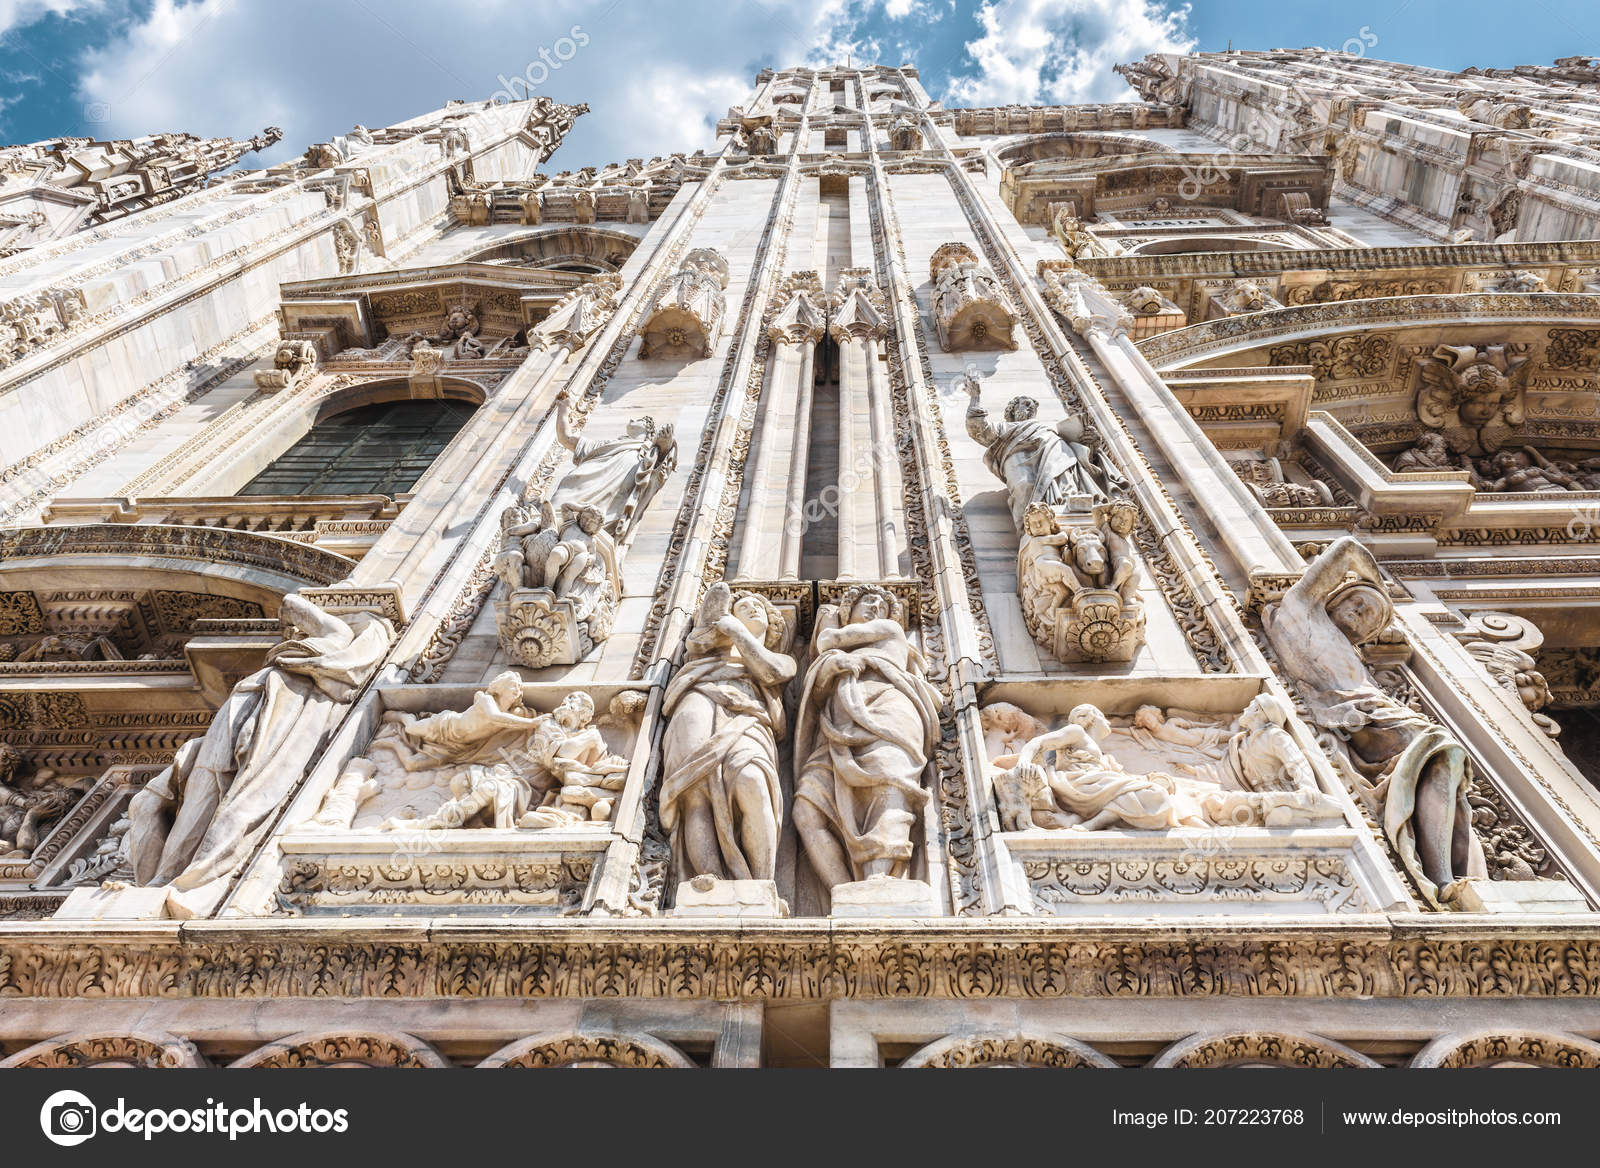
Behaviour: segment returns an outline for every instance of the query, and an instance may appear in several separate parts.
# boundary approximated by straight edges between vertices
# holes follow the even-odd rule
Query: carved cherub
[[[545,567],[551,550],[559,540],[559,532],[553,507],[548,498],[531,503],[508,507],[502,514],[502,549],[495,561],[494,570],[506,584],[508,592],[524,588],[546,586]]]
[[[1506,346],[1439,346],[1417,363],[1423,383],[1416,400],[1418,415],[1424,424],[1437,429],[1457,426],[1478,432],[1490,426],[1518,426],[1524,419],[1522,394],[1531,366],[1530,358],[1508,358]]]
[[[602,555],[597,540],[605,518],[597,507],[569,503],[562,505],[560,540],[550,548],[545,560],[543,572],[545,583],[559,596],[570,593],[577,582]]]

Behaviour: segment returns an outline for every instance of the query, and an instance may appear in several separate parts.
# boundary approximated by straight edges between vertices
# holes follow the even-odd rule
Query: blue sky
[[[455,5],[432,0],[0,0],[0,140],[22,142],[66,134],[112,137],[164,130],[245,136],[279,124],[286,137],[263,161],[276,162],[357,122],[376,127],[439,107],[449,98],[488,98],[514,78],[533,76],[539,93],[592,106],[554,162],[562,168],[711,145],[714,120],[744,98],[753,75],[762,67],[853,61],[916,62],[929,92],[953,105],[1120,100],[1132,95],[1110,66],[1159,50],[1361,45],[1368,56],[1450,68],[1549,62],[1558,56],[1600,54],[1600,7],[1591,0],[1395,0],[1317,5],[1285,0],[1196,0],[1187,6],[1151,0],[793,0],[754,0],[740,4],[685,0],[469,0]]]

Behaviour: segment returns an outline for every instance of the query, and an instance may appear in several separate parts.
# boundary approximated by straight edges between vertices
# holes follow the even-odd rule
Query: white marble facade
[[[1294,1060],[1306,1065],[1595,1065],[1600,944],[1600,608],[1593,527],[1600,522],[1600,215],[1581,179],[1591,165],[1593,60],[1457,76],[1307,52],[1154,58],[1126,68],[1140,100],[1094,106],[945,109],[907,65],[765,71],[699,150],[558,174],[550,157],[584,106],[459,102],[393,127],[354,130],[275,168],[232,174],[105,226],[16,241],[0,265],[0,898],[0,1065],[759,1065],[1110,1065],[1137,1049],[1159,1066]],[[388,489],[261,495],[250,484],[316,427],[400,408],[454,419]],[[1269,139],[1237,144],[1245,95],[1289,92]],[[1330,92],[1365,93],[1365,123]],[[311,994],[362,1000],[343,1015]]]

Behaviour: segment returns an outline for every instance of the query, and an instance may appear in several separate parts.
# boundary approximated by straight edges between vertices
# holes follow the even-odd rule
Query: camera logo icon
[[[84,121],[89,124],[102,124],[110,121],[111,108],[108,102],[88,102],[84,107]]]
[[[84,1094],[71,1090],[62,1090],[50,1095],[41,1107],[40,1122],[42,1130],[47,1139],[59,1146],[69,1147],[78,1145],[93,1137],[97,1130],[97,1108]]]

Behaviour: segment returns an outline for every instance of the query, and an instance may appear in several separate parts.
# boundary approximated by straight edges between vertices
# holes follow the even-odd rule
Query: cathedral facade
[[[0,154],[0,1066],[1600,1066],[1600,62],[1449,73],[1305,49],[1149,58],[1121,69],[1139,99],[1118,104],[950,109],[929,97],[912,66],[765,71],[701,151],[559,172],[549,160],[585,106],[460,101],[398,125],[340,135],[266,170],[225,169],[278,138],[44,142]]]

